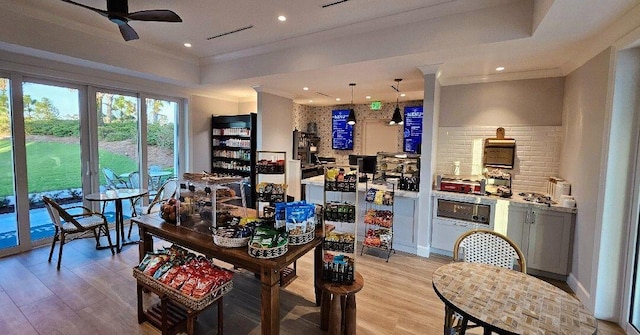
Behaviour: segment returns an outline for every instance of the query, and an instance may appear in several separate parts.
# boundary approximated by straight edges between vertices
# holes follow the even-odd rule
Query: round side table
[[[321,319],[320,328],[323,330],[329,330],[328,335],[338,335],[342,334],[349,335],[356,335],[356,299],[355,294],[363,288],[364,284],[364,279],[356,270],[354,282],[350,285],[328,282],[319,279],[317,283],[322,290],[321,311]]]

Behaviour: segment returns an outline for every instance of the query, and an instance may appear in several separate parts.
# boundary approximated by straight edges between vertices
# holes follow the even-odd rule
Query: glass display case
[[[394,153],[379,152],[377,156],[377,165],[375,179],[396,182],[398,190],[415,191],[419,191],[420,177],[420,154]]]

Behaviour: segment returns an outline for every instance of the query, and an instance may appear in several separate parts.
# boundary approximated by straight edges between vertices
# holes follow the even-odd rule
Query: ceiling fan
[[[139,38],[138,34],[135,31],[127,22],[131,20],[146,21],[173,22],[182,22],[182,19],[173,11],[164,9],[160,10],[146,10],[129,13],[128,8],[128,0],[107,0],[107,10],[104,10],[92,7],[70,0],[61,0],[61,1],[82,7],[93,11],[107,18],[112,22],[117,24],[124,39],[126,41],[134,40]]]

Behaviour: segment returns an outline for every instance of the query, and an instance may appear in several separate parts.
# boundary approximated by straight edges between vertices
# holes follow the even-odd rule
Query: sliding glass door
[[[19,244],[18,233],[18,226],[16,216],[16,201],[14,185],[14,164],[11,107],[11,83],[8,77],[0,77],[0,249],[16,248]]]
[[[148,181],[147,185],[151,195],[155,194],[160,186],[168,179],[176,176],[177,166],[177,157],[175,149],[177,146],[177,132],[178,102],[162,99],[145,98],[147,115],[146,134],[147,151]]]

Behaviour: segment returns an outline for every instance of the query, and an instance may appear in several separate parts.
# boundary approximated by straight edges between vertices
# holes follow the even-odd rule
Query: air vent
[[[248,26],[231,31],[227,32],[207,38],[207,40],[210,40],[225,36],[236,33],[253,28],[255,26],[251,25],[249,26]]]
[[[349,1],[350,0],[340,0],[338,1],[337,1],[323,5],[320,7],[325,8],[333,6]]]

